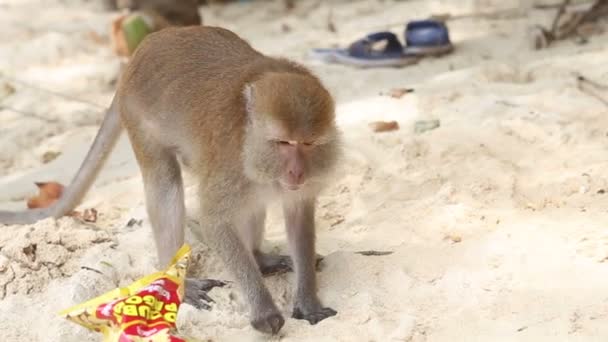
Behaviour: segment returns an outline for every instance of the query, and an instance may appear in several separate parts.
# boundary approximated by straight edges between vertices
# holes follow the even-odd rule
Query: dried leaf
[[[112,21],[110,33],[110,37],[111,43],[113,47],[114,52],[119,56],[123,57],[127,57],[130,55],[127,43],[122,31],[122,25],[127,15],[122,15]]]
[[[42,161],[45,165],[46,164],[52,161],[58,157],[61,153],[62,152],[52,151],[46,151],[42,156]]]
[[[37,208],[46,208],[53,204],[56,200],[60,198],[63,192],[64,188],[62,184],[55,182],[37,182],[36,185],[39,189],[39,192],[37,196],[32,197],[27,200],[27,204],[28,208],[32,209]]]
[[[369,124],[369,125],[375,133],[376,132],[386,132],[390,131],[397,130],[399,129],[399,125],[397,121],[377,121]]]
[[[453,243],[458,243],[462,241],[462,237],[458,235],[452,234],[447,234],[444,239],[451,241]]]
[[[88,34],[88,38],[95,43],[100,45],[104,45],[107,44],[107,39],[98,33],[94,31],[89,31]]]

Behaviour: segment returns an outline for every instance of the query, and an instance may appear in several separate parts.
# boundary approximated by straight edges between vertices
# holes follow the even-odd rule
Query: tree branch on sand
[[[584,10],[572,11],[567,11],[567,7],[571,4],[571,0],[564,0],[558,8],[557,12],[550,29],[545,28],[539,25],[535,26],[533,34],[534,42],[534,49],[540,49],[545,48],[555,41],[561,40],[576,36],[580,37],[585,42],[582,32],[585,25],[590,24],[596,21],[600,18],[608,16],[608,0],[595,0],[591,6]]]

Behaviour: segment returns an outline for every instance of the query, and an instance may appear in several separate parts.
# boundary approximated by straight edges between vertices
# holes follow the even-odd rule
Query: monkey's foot
[[[254,252],[254,256],[257,263],[262,274],[266,276],[271,275],[280,274],[288,272],[293,271],[293,264],[290,257],[285,255],[276,255],[259,252]]]
[[[280,274],[293,271],[293,263],[290,257],[286,255],[277,255],[260,252],[256,251],[254,255],[256,261],[262,274],[265,276]],[[315,268],[319,270],[320,263],[324,258],[320,255],[316,255]]]
[[[337,311],[330,308],[321,308],[313,312],[305,313],[300,309],[296,307],[293,311],[292,317],[296,319],[300,319],[307,320],[312,326],[323,320],[329,317],[337,315]]]
[[[277,334],[282,327],[284,325],[285,321],[281,314],[277,311],[278,312],[273,312],[255,317],[251,321],[251,325],[257,330],[265,333],[272,334]]]
[[[185,278],[185,295],[184,302],[189,304],[199,309],[203,309],[208,310],[212,307],[207,303],[212,303],[215,301],[207,294],[213,287],[222,287],[227,283],[217,280],[207,279],[203,279]]]

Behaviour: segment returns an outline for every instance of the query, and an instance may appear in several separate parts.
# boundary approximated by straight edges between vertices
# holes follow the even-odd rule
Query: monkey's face
[[[259,183],[274,184],[286,191],[311,190],[318,189],[333,169],[338,155],[338,133],[334,126],[328,127],[322,131],[323,135],[301,134],[304,132],[285,132],[284,128],[279,128],[274,124],[267,125],[252,125],[247,131],[244,147],[244,168],[247,177]]]
[[[308,189],[318,189],[335,164],[338,152],[338,142],[339,138],[335,123],[334,103],[329,93],[316,78],[304,75],[282,73],[270,73],[244,90],[248,120],[244,148],[244,158],[246,176],[255,181],[265,183],[272,183],[279,186],[286,191],[294,191]]]

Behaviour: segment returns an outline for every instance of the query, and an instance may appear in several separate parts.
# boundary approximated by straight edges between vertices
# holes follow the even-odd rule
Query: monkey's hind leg
[[[147,212],[154,237],[157,250],[158,261],[161,267],[167,267],[173,256],[184,243],[184,235],[185,209],[183,184],[180,167],[175,154],[151,141],[141,141],[130,135],[136,157],[142,173],[146,199]],[[184,301],[200,309],[209,309],[213,301],[207,294],[213,287],[224,286],[223,282],[215,280],[187,278],[185,282],[185,296]]]
[[[261,206],[252,211],[252,212],[239,227],[239,235],[245,246],[253,255],[263,276],[275,275],[293,271],[293,264],[289,255],[279,255],[261,252],[261,244],[264,232],[266,215],[265,207]],[[317,256],[317,267],[322,259],[322,256]]]

